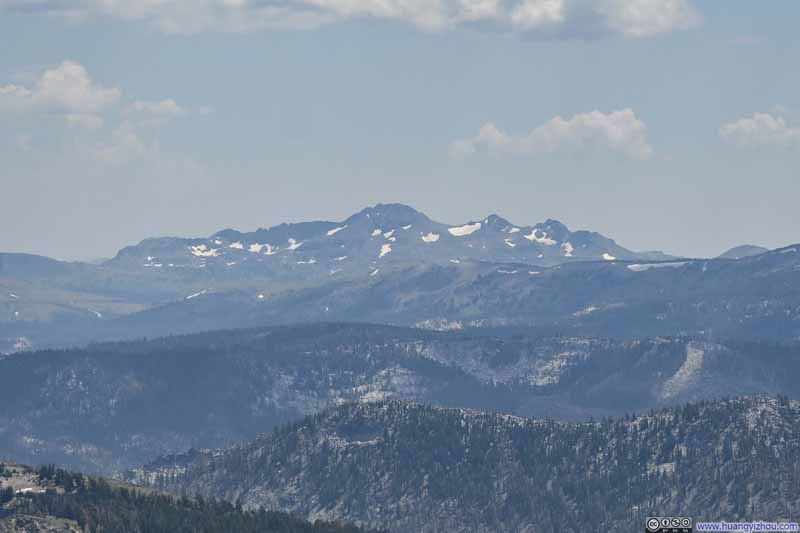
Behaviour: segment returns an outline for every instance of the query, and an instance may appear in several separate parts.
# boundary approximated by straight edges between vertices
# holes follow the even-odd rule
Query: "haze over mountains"
[[[797,437],[800,360],[800,244],[771,251],[744,245],[713,259],[674,258],[660,252],[634,252],[597,233],[570,230],[555,220],[521,227],[494,215],[459,225],[440,224],[407,206],[389,204],[366,209],[342,221],[286,224],[249,233],[226,229],[206,238],[150,238],[99,264],[68,263],[26,254],[0,254],[0,456],[31,464],[54,463],[128,479],[151,487],[295,513],[308,520],[331,519],[395,531],[577,531],[590,516],[612,530],[632,530],[647,515],[702,511],[706,517],[790,516],[797,508],[798,457]]]
[[[597,233],[571,230],[553,219],[533,226],[518,226],[495,215],[456,226],[438,223],[409,207],[398,204],[378,205],[341,221],[285,224],[248,233],[225,229],[205,239],[152,238],[121,250],[114,258],[101,264],[67,263],[25,254],[0,254],[0,353],[35,347],[82,344],[90,341],[195,332],[216,328],[245,327],[304,321],[355,320],[439,328],[487,325],[515,325],[557,331],[586,329],[591,334],[638,336],[664,334],[719,335],[798,338],[797,246],[752,256],[759,250],[748,248],[716,260],[676,259],[660,252],[634,252]]]

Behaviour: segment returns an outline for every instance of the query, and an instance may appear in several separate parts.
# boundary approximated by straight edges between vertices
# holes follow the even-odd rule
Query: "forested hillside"
[[[221,532],[254,533],[363,533],[361,528],[320,521],[310,523],[285,513],[264,510],[248,511],[242,510],[241,506],[213,499],[174,497],[64,470],[51,465],[33,469],[19,465],[0,464],[0,532],[36,531],[47,532],[162,533],[217,533]]]
[[[690,516],[701,519],[743,520],[764,517],[774,519],[796,517],[800,509],[800,403],[782,398],[748,398],[694,403],[645,414],[585,423],[566,423],[394,402],[350,404],[326,411],[246,444],[219,451],[197,451],[163,459],[130,474],[132,480],[154,487],[241,502],[247,507],[280,508],[298,512],[310,518],[336,518],[386,527],[396,532],[520,532],[641,531],[646,516]]]
[[[113,472],[193,447],[219,447],[255,437],[279,425],[348,401],[396,398],[448,406],[501,411],[526,416],[578,419],[600,417],[722,395],[766,393],[800,397],[796,376],[800,371],[800,351],[796,345],[709,341],[686,338],[658,338],[626,342],[600,338],[544,336],[525,330],[475,330],[443,332],[358,324],[326,324],[225,331],[126,343],[100,344],[79,350],[20,353],[0,360],[0,374],[5,379],[0,391],[0,454],[31,463],[55,462],[94,472]]]

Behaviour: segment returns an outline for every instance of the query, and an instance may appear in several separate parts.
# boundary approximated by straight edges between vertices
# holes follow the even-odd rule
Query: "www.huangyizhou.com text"
[[[800,531],[800,525],[796,522],[770,522],[764,521],[742,522],[723,522],[696,522],[694,526],[694,531],[725,532],[795,532]]]

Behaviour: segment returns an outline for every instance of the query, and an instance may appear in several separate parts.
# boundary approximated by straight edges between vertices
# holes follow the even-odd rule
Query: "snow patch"
[[[513,248],[514,247],[516,247],[516,244],[510,239],[505,239],[504,241],[506,245]]]
[[[460,260],[456,259],[451,259],[449,260],[451,263],[460,264]]]
[[[380,269],[378,268],[371,272],[369,276],[371,277],[377,275]]]
[[[375,229],[371,234],[372,238],[373,237],[380,235],[382,232],[382,230],[380,229]]]
[[[390,231],[383,233],[384,238],[389,239],[391,239],[395,231],[396,230],[390,230]]]
[[[627,266],[628,269],[635,272],[639,272],[648,270],[654,268],[676,268],[681,267],[687,264],[687,262],[667,262],[665,263],[637,264],[632,264]]]
[[[266,250],[265,255],[272,256],[270,255],[275,255],[279,249],[278,247],[273,247],[273,246],[269,244],[265,244]]]
[[[572,257],[572,256],[574,249],[573,245],[569,242],[565,242],[562,246],[562,248],[564,251],[564,256],[567,257]]]
[[[513,227],[509,229],[508,232],[510,234],[516,233],[520,231],[520,228],[516,227]]]
[[[349,226],[345,225],[343,226],[334,228],[326,232],[326,236],[330,237],[343,230],[347,228]]]
[[[402,226],[403,231],[404,230],[407,230],[411,228],[413,226],[410,224],[408,225]]]
[[[291,251],[298,249],[303,243],[304,242],[299,242],[292,238],[288,238],[289,246],[286,248]]]
[[[383,244],[380,251],[379,258],[381,258],[390,253],[392,250],[391,244]]]
[[[230,248],[238,249],[240,250],[244,249],[244,245],[240,242],[234,242],[229,245]]]
[[[448,228],[448,232],[452,235],[458,237],[466,236],[471,234],[481,229],[482,225],[480,222],[475,222],[477,223],[462,225],[464,226],[454,227]]]
[[[255,243],[250,245],[249,246],[248,250],[253,253],[260,253],[262,249],[270,245],[264,244]]]
[[[515,274],[519,271],[515,270],[511,271],[500,269],[496,272],[503,274]]]
[[[199,257],[216,257],[220,255],[218,249],[212,249],[208,248],[204,243],[200,245],[194,246],[191,247],[192,255]]]
[[[201,291],[190,295],[185,298],[186,300],[190,300],[205,294],[208,292],[208,289],[206,289]]]
[[[589,306],[587,307],[574,313],[573,316],[578,317],[585,316],[590,314],[598,310],[598,308],[594,306]]]
[[[9,293],[9,297],[16,300],[17,299],[20,297],[13,293]]]
[[[421,237],[424,242],[427,243],[432,243],[438,241],[440,237],[439,234],[438,234],[430,232],[428,234]]]
[[[349,257],[345,255],[346,256],[342,256],[334,258],[334,260],[340,262],[345,260]]]
[[[552,355],[552,358],[542,363],[538,363],[535,374],[531,378],[531,383],[538,386],[551,385],[559,383],[561,375],[581,358],[581,354],[574,351],[566,351]]]
[[[550,246],[551,245],[555,245],[556,241],[548,237],[546,232],[543,232],[541,237],[537,235],[538,230],[534,227],[529,235],[524,235],[524,239],[525,238],[533,242]]]
[[[604,260],[608,261],[612,261],[616,260],[616,257],[606,252],[604,252],[602,256]]]

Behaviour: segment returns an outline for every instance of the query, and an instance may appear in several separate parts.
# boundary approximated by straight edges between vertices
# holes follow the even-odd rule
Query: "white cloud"
[[[82,65],[72,61],[64,61],[57,67],[44,70],[31,88],[11,84],[0,86],[0,112],[38,112],[62,115],[69,124],[95,128],[102,124],[101,112],[118,101],[122,92],[116,88],[106,88],[96,84]]]
[[[700,23],[701,17],[699,13],[692,5],[689,0],[604,0],[599,3],[598,11],[606,19],[608,27],[614,31],[630,37],[647,37],[679,30],[688,29]]]
[[[70,20],[80,21],[95,17],[106,17],[130,21],[143,21],[168,34],[188,34],[210,31],[245,32],[271,28],[312,28],[334,21],[334,16],[302,0],[34,0],[0,0],[0,11],[61,16]]]
[[[458,9],[461,14],[460,19],[464,21],[478,21],[498,18],[502,12],[502,8],[500,0],[459,0],[459,7]]]
[[[523,0],[517,4],[511,12],[510,16],[512,24],[517,27],[523,29],[534,29],[563,22],[565,17],[565,7],[564,0]]]
[[[502,29],[527,32],[537,32],[564,37],[610,34],[619,34],[629,37],[646,37],[692,27],[701,21],[701,16],[689,0],[70,0],[0,0],[0,11],[55,14],[78,20],[96,16],[146,22],[168,33],[187,34],[208,31],[225,31],[240,32],[276,28],[306,29],[350,19],[370,18],[402,21],[428,31],[438,31],[480,21],[488,21]]]
[[[123,95],[121,89],[104,87],[92,80],[84,66],[72,61],[64,61],[56,67],[41,69],[25,77],[30,80],[23,84],[12,84],[0,85],[0,113],[13,113],[23,115],[27,118],[55,116],[70,128],[77,128],[85,131],[69,133],[63,136],[63,141],[69,144],[68,150],[78,153],[88,162],[117,166],[137,162],[169,161],[171,156],[160,152],[153,126],[162,126],[172,119],[189,112],[171,98],[153,101],[143,100],[134,100],[120,109],[116,105]],[[31,148],[30,138],[19,138],[18,147],[28,152]],[[200,108],[198,114],[209,113],[210,109]]]
[[[148,101],[136,100],[129,106],[129,111],[159,117],[175,117],[184,113],[184,111],[173,98],[169,98],[158,101]]]
[[[450,153],[453,158],[465,158],[483,147],[494,154],[505,154],[509,153],[524,154],[550,153],[562,150],[589,150],[604,149],[619,152],[632,159],[648,159],[654,151],[647,141],[646,127],[630,108],[606,113],[595,111],[579,114],[569,119],[557,116],[533,130],[526,136],[514,137],[505,133],[491,123],[484,124],[475,137],[455,141],[451,144]]]
[[[186,110],[181,107],[174,99],[170,98],[158,101],[149,101],[137,100],[132,103],[125,109],[128,116],[135,120],[138,125],[158,128],[163,126],[173,119],[186,114]]]
[[[69,126],[74,127],[78,127],[88,129],[99,129],[104,125],[104,121],[101,116],[93,114],[65,114],[64,118]]]
[[[113,130],[109,140],[100,142],[92,146],[89,150],[89,154],[92,158],[104,163],[115,165],[122,165],[142,158],[146,156],[151,148],[143,141],[135,129],[134,125],[130,121],[125,121]]]
[[[781,147],[800,146],[800,127],[792,127],[787,124],[784,118],[767,113],[754,113],[753,115],[724,125],[720,128],[720,135],[726,141],[739,146],[755,147],[762,146],[776,146]]]

